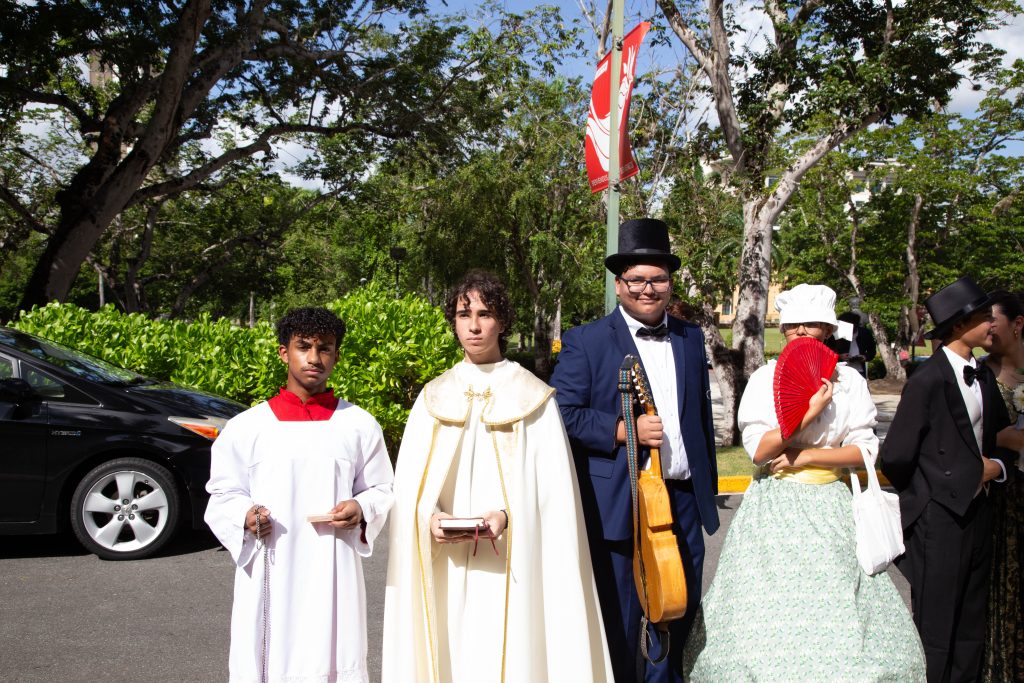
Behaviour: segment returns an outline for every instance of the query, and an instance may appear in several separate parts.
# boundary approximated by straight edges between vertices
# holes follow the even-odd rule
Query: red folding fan
[[[837,364],[838,356],[823,343],[811,337],[799,337],[787,343],[779,356],[775,369],[773,388],[775,407],[782,437],[787,440],[800,425],[809,407],[809,400],[822,386],[821,378],[831,378]]]

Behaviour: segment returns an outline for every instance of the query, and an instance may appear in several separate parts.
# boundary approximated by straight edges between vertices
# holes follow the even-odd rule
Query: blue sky
[[[746,44],[755,47],[763,43],[770,28],[758,3],[745,0],[733,5],[736,9],[736,18],[743,32],[733,37],[734,46]],[[1024,59],[1024,18],[1017,16],[1005,28],[984,34],[983,38],[1006,52],[1005,61],[1008,65],[1015,59]],[[648,40],[638,62],[638,73],[655,67],[675,64],[687,53],[677,38],[670,36],[670,45],[654,48]],[[591,54],[596,49],[597,39],[584,21],[581,3],[589,7],[595,0],[556,0],[545,4],[557,6],[565,19],[579,21],[584,29],[584,39]],[[973,90],[971,83],[964,81],[954,94],[949,109],[953,112],[971,116],[985,92]],[[653,0],[642,0],[625,4],[625,27],[627,31],[641,19],[662,16]],[[479,15],[480,3],[472,0],[432,0],[433,7],[440,13],[466,12],[471,15]],[[597,63],[593,60],[581,60],[563,65],[566,75],[591,78]],[[525,0],[505,0],[499,5],[510,11],[523,12],[542,4]],[[281,157],[280,162],[286,165],[303,156],[303,150],[292,144],[280,147]],[[1024,155],[1024,141],[1010,144],[1005,153],[1014,156]],[[605,5],[604,0],[597,0],[597,17],[603,16]],[[699,103],[695,109],[708,108],[706,103]],[[581,120],[581,137],[584,124]]]

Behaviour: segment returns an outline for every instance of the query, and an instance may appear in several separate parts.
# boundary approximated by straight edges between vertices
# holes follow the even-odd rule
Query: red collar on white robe
[[[268,401],[269,406],[279,421],[322,421],[329,420],[337,408],[339,401],[331,389],[313,396],[305,403],[294,393],[282,387],[279,394]]]

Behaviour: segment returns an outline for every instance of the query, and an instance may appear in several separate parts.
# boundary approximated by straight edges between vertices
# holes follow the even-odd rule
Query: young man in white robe
[[[515,362],[503,358],[502,352],[513,314],[503,285],[490,274],[473,272],[455,287],[444,312],[464,351],[464,361],[427,384],[415,403],[406,427],[398,461],[395,486],[396,506],[389,529],[390,545],[385,607],[382,680],[386,683],[489,683],[602,682],[611,680],[611,670],[598,603],[575,473],[553,390]],[[478,530],[445,530],[454,518],[479,518]]]
[[[360,558],[370,555],[392,502],[393,473],[380,426],[367,412],[334,396],[325,386],[338,358],[338,346],[346,330],[342,321],[323,307],[291,310],[277,325],[280,359],[288,365],[287,384],[277,396],[231,419],[213,445],[206,521],[236,563],[228,678],[234,682],[367,682],[365,588]]]

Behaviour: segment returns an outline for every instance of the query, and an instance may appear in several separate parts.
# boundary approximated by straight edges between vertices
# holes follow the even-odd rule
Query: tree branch
[[[709,78],[722,132],[733,160],[736,171],[742,172],[746,165],[745,146],[742,139],[742,129],[733,97],[731,78],[729,73],[730,57],[729,38],[724,19],[723,0],[709,0],[709,11],[711,39],[711,52],[707,53],[699,46],[697,34],[686,24],[673,0],[658,0],[658,4],[673,30],[690,52]]]
[[[53,105],[65,110],[77,120],[80,129],[84,133],[95,133],[100,131],[101,125],[99,121],[93,117],[75,101],[63,94],[42,92],[23,88],[10,78],[5,76],[0,76],[0,91],[8,91],[27,103],[33,103]]]
[[[0,185],[0,201],[7,205],[32,229],[43,234],[50,234],[49,230],[44,224],[37,220],[30,210],[21,203],[13,192],[5,185]]]
[[[1018,186],[997,202],[993,207],[991,212],[993,216],[1000,217],[1005,214],[1021,195],[1024,190],[1024,186]]]
[[[38,157],[22,147],[18,146],[12,150],[16,153],[26,158],[39,167],[47,172],[54,185],[60,185],[63,181],[62,175],[51,165],[44,160]]]
[[[613,0],[608,0],[604,17],[599,35],[599,40],[598,61],[604,57],[608,50],[607,44],[611,29],[613,6]]]
[[[179,194],[195,187],[231,163],[252,156],[261,151],[268,154],[272,151],[268,140],[273,136],[265,131],[256,141],[248,145],[231,149],[185,175],[141,188],[131,197],[125,208],[135,206],[145,201]]]
[[[848,122],[838,125],[826,135],[820,138],[807,150],[783,173],[774,191],[770,194],[761,210],[768,211],[768,224],[774,224],[805,174],[831,150],[844,141],[881,119],[882,112],[877,110],[856,121]]]
[[[699,37],[689,26],[682,17],[673,0],[658,0],[658,3],[672,30],[688,49],[709,78],[713,78],[713,67],[709,55],[699,46]]]

